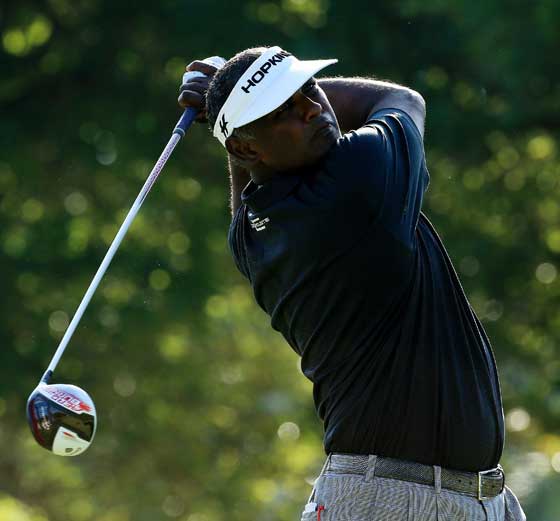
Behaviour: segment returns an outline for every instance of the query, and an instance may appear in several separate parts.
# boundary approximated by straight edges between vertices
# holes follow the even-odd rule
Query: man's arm
[[[196,120],[202,122],[206,122],[206,118],[205,95],[210,81],[217,69],[214,65],[207,63],[203,61],[195,60],[185,69],[189,72],[197,71],[205,75],[203,77],[187,78],[186,82],[181,86],[178,102],[183,108],[192,107],[196,108],[199,112]],[[233,162],[228,155],[228,166],[230,174],[231,208],[232,216],[235,214],[241,203],[241,192],[250,180],[250,173],[246,170]]]
[[[406,87],[378,80],[359,78],[327,78],[318,80],[320,86],[325,92],[331,104],[336,115],[342,132],[357,129],[364,125],[371,114],[384,108],[390,108],[401,109],[410,116],[423,137],[426,110],[424,100],[420,94]]]

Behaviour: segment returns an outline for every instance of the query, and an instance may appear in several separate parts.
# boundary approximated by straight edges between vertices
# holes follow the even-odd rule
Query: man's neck
[[[281,174],[281,173],[274,171],[251,171],[250,174],[251,180],[257,185],[261,185],[266,183]]]

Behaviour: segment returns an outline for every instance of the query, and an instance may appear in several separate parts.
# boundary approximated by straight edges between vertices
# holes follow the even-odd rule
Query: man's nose
[[[314,101],[299,91],[296,95],[296,102],[305,121],[308,122],[314,118],[320,115],[322,111],[322,106],[318,103]]]

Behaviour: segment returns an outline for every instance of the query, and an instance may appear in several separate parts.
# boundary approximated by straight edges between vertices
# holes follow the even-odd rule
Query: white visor
[[[301,61],[276,45],[270,48],[259,57],[247,70],[237,82],[220,111],[216,120],[212,134],[225,146],[226,139],[231,135],[234,129],[241,127],[264,116],[277,108],[288,99],[306,82],[315,74],[327,66],[337,62],[338,59]]]

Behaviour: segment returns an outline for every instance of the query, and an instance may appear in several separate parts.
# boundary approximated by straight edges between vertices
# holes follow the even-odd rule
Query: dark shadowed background
[[[428,0],[389,2],[317,0],[247,1],[201,1],[20,0],[0,6],[0,447],[0,519],[11,521],[234,521],[297,519],[322,463],[321,426],[312,406],[310,383],[301,375],[297,358],[253,302],[248,285],[235,270],[226,247],[229,189],[223,149],[204,125],[194,126],[172,157],[117,254],[55,374],[55,381],[77,384],[91,393],[99,412],[99,430],[90,451],[76,459],[59,458],[35,445],[25,419],[25,401],[43,372],[107,248],[181,113],[175,101],[184,68],[191,60],[217,54],[227,58],[248,46],[279,44],[302,58],[339,58],[330,74],[374,76],[400,82],[421,92],[427,101],[426,151],[432,180],[424,210],[441,233],[472,303],[490,335],[499,366],[507,426],[504,467],[531,520],[556,521],[560,515],[560,345],[560,170],[559,143],[560,81],[558,67],[560,4],[557,0],[480,2]]]

